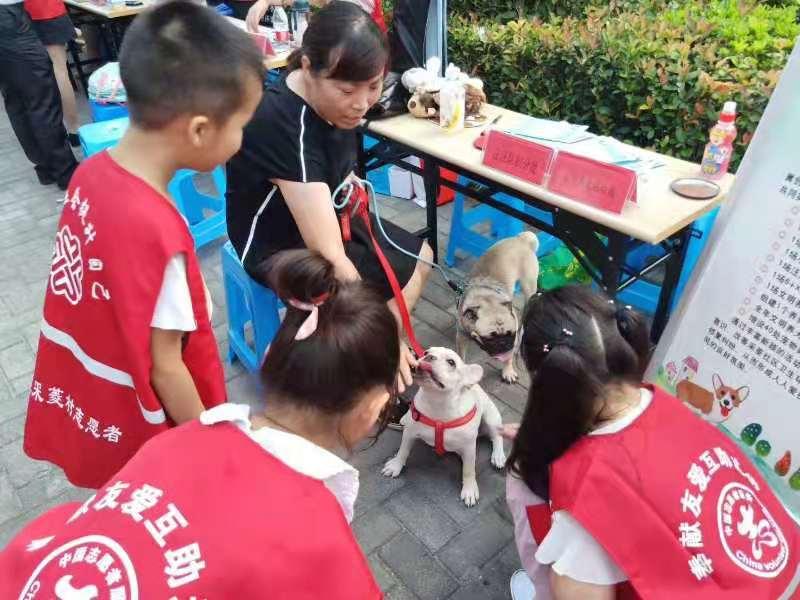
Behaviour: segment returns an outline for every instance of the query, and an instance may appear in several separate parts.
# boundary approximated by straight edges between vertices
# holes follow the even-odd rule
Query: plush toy
[[[482,106],[487,100],[484,90],[483,81],[477,78],[471,78],[452,63],[447,67],[444,78],[439,76],[440,62],[438,58],[432,57],[426,64],[425,68],[413,68],[406,71],[402,76],[402,83],[412,95],[407,105],[410,113],[414,116],[420,118],[437,118],[439,113],[439,91],[443,83],[456,81],[464,85],[466,98],[465,107],[465,113],[467,117],[480,115]]]
[[[480,114],[482,106],[486,103],[487,99],[483,89],[483,83],[480,79],[472,78],[465,82],[464,86],[465,86],[466,97],[465,108],[466,116],[475,116]]]
[[[433,92],[417,90],[408,101],[408,108],[410,113],[415,117],[422,118],[437,117],[439,103],[438,92]]]

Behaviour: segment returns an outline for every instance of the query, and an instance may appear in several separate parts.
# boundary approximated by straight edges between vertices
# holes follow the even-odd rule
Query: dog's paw
[[[490,461],[493,466],[499,469],[505,467],[506,457],[502,443],[493,450],[491,456]]]
[[[387,461],[382,471],[382,474],[387,477],[391,477],[394,478],[398,477],[402,470],[404,465],[397,457],[393,457]]]
[[[479,490],[478,485],[475,479],[472,479],[463,483],[461,494],[461,498],[464,502],[466,506],[471,507],[475,505],[479,499]]]
[[[518,374],[515,369],[512,362],[508,362],[503,368],[501,376],[503,381],[507,383],[514,383],[518,381]]]

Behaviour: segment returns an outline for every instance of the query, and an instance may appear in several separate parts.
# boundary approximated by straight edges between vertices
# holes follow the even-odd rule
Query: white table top
[[[135,7],[127,6],[124,3],[120,4],[100,6],[88,0],[64,0],[65,4],[69,6],[111,19],[132,16],[139,14],[155,3],[154,0],[142,0],[143,4]]]
[[[454,133],[447,133],[433,122],[406,115],[370,122],[368,129],[406,146],[470,171],[485,178],[562,209],[650,244],[659,243],[708,212],[721,203],[733,184],[734,176],[729,174],[719,181],[721,192],[715,199],[704,201],[691,200],[678,196],[668,187],[675,178],[698,176],[699,165],[663,155],[658,155],[665,165],[639,177],[637,203],[628,202],[620,214],[602,210],[551,192],[541,186],[534,185],[482,164],[482,151],[474,148],[473,143],[485,127],[470,128]],[[498,114],[502,114],[501,126],[510,126],[523,115],[490,105],[483,109],[490,123]]]

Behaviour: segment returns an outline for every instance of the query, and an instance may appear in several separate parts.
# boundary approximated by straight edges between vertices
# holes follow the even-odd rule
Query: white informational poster
[[[800,518],[800,41],[792,54],[739,169],[734,187],[718,218],[705,253],[658,346],[647,379],[670,391],[740,444],[796,519]]]

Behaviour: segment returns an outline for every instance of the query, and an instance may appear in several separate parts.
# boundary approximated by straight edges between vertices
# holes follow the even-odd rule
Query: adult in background
[[[62,189],[66,189],[77,162],[70,148],[62,119],[61,101],[51,59],[35,32],[21,0],[0,0],[0,88],[11,125],[27,157],[33,164],[40,183],[44,185],[57,184]]]
[[[63,0],[24,0],[25,9],[31,17],[34,29],[51,59],[60,94],[64,123],[67,129],[69,142],[72,147],[79,147],[79,142],[77,132],[78,124],[78,114],[75,93],[69,78],[67,62],[66,45],[76,37],[76,30],[67,12]]]
[[[270,6],[278,5],[287,6],[292,6],[292,0],[257,0],[254,2],[250,2],[239,0],[233,0],[233,3],[239,5],[234,11],[241,10],[244,4],[249,6],[246,15],[247,27],[249,31],[258,32],[258,27],[260,23]],[[384,34],[388,31],[385,21],[382,4],[381,0],[343,0],[352,2],[366,11]],[[316,6],[324,6],[330,2],[330,0],[312,0],[312,4]]]
[[[331,195],[352,176],[357,157],[356,129],[369,108],[380,96],[388,54],[385,37],[363,9],[349,2],[334,2],[319,10],[312,18],[299,49],[290,57],[287,77],[267,89],[255,114],[245,130],[241,149],[228,163],[227,218],[229,236],[246,270],[257,278],[259,264],[280,250],[306,247],[318,251],[334,265],[337,277],[343,281],[365,279],[377,288],[399,321],[400,315],[389,283],[378,260],[364,224],[357,218],[351,219],[351,240],[345,244]],[[380,233],[373,219],[372,227],[399,280],[407,306],[413,307],[420,295],[430,268],[392,247]],[[418,237],[385,221],[384,227],[389,237],[412,255],[431,261],[432,249]],[[399,391],[411,383],[411,368],[417,364],[410,351],[403,345]]]

